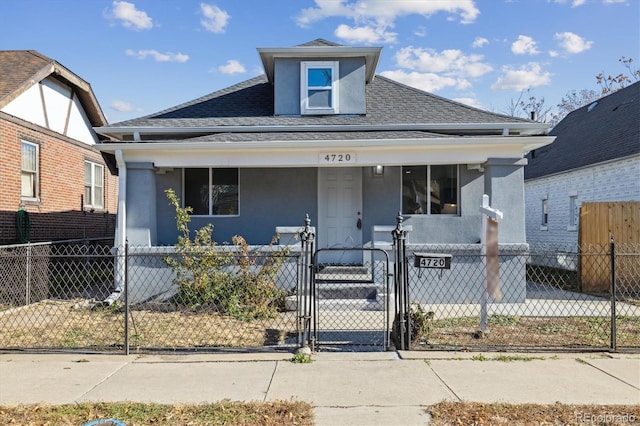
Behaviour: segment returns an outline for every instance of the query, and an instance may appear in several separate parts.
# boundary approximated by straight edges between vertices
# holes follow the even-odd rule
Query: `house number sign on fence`
[[[451,254],[429,253],[417,253],[416,251],[415,255],[414,266],[420,268],[445,269],[450,269],[452,256]]]
[[[355,163],[356,159],[356,153],[342,152],[340,153],[323,153],[319,154],[319,159],[320,163],[331,164],[351,163]]]

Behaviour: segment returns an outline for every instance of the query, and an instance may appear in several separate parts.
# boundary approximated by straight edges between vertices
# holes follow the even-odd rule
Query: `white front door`
[[[327,168],[319,168],[318,180],[319,184],[318,204],[319,208],[318,217],[318,248],[349,248],[362,246],[362,168],[356,167],[331,167]],[[323,253],[321,261],[345,264],[358,264],[362,262],[362,251],[347,251]],[[325,260],[329,254],[331,260]]]

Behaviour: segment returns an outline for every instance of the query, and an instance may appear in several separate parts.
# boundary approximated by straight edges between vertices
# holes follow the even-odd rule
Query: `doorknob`
[[[357,226],[357,229],[361,229],[362,227],[362,222],[361,218],[358,218],[356,226]]]

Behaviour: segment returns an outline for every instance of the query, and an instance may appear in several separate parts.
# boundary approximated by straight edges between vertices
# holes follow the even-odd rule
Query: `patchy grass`
[[[592,424],[637,425],[640,420],[640,405],[569,405],[557,403],[548,405],[530,404],[517,404],[497,403],[493,404],[460,402],[441,402],[432,406],[427,410],[432,418],[430,425],[437,426],[462,425],[491,425],[495,426],[518,425],[526,426],[549,425],[565,425],[574,426]]]
[[[471,360],[478,361],[496,361],[505,362],[524,361],[526,362],[536,360],[544,360],[544,357],[537,356],[530,356],[515,354],[500,354],[490,357],[488,357],[482,354],[472,356]]]
[[[175,405],[123,402],[115,403],[85,403],[62,405],[25,405],[6,407],[0,406],[0,424],[41,425],[80,425],[93,420],[104,419],[118,419],[129,426],[140,425],[238,425],[242,426],[313,425],[313,408],[309,403],[284,401],[243,403],[239,402],[222,401],[214,404]],[[466,425],[514,425],[531,426],[544,424],[577,426],[591,424],[637,425],[640,420],[640,405],[609,405],[525,404],[456,402],[444,401],[427,408],[433,426]]]
[[[488,320],[488,333],[478,333],[480,318],[469,316],[435,319],[433,313],[413,309],[412,314],[416,334],[412,336],[412,350],[419,350],[445,348],[573,348],[608,348],[610,344],[611,321],[609,317],[526,317],[514,315],[489,315]],[[279,312],[277,318],[243,321],[217,312],[215,306],[203,306],[197,309],[179,309],[168,303],[150,303],[132,308],[129,319],[130,347],[132,351],[140,349],[225,348],[253,348],[296,341],[296,312]],[[82,348],[120,350],[124,345],[124,312],[113,307],[95,308],[85,299],[68,300],[47,300],[27,306],[0,312],[0,348]],[[617,347],[637,347],[640,340],[640,317],[620,314],[617,319]]]
[[[277,318],[245,322],[219,313],[214,308],[197,311],[176,309],[170,304],[149,304],[130,312],[129,322],[130,346],[133,351],[139,348],[173,348],[218,347],[247,348],[282,343],[286,338],[296,335],[295,312],[281,312]],[[84,300],[48,300],[2,313],[0,333],[0,348],[122,348],[124,344],[124,312],[111,308],[92,309]]]
[[[427,332],[412,338],[412,350],[422,350],[437,347],[516,347],[599,348],[609,347],[610,341],[611,322],[609,317],[530,317],[491,315],[488,319],[488,333],[479,333],[479,317],[462,317],[430,320],[428,324],[420,329]],[[627,346],[636,347],[640,341],[640,317],[630,316],[618,316],[617,321],[617,346],[622,347]]]
[[[59,405],[24,405],[8,407],[0,407],[0,424],[41,425],[81,425],[87,422],[102,419],[116,419],[129,426],[138,425],[234,425],[251,426],[262,425],[266,426],[285,425],[313,425],[313,412],[310,404],[303,402],[278,401],[261,403],[257,402],[249,403],[223,401],[218,403],[194,405],[173,405],[125,402],[113,403],[86,403]]]

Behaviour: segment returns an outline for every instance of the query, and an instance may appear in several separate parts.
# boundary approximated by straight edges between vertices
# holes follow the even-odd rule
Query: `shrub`
[[[178,294],[174,300],[176,304],[196,309],[202,306],[214,306],[220,312],[245,321],[273,317],[277,314],[279,302],[284,299],[284,291],[276,287],[275,280],[289,253],[287,248],[277,249],[272,248],[276,238],[271,241],[269,253],[252,253],[244,238],[240,236],[233,236],[233,244],[237,252],[236,256],[228,250],[221,250],[212,238],[213,227],[211,223],[196,231],[192,241],[188,225],[190,221],[191,207],[181,207],[178,198],[172,188],[165,191],[170,203],[176,210],[177,228],[180,234],[176,246],[176,256],[170,256],[164,259],[175,273],[174,283],[178,286]]]
[[[411,339],[414,340],[421,339],[428,341],[432,330],[434,314],[434,311],[425,311],[423,307],[418,303],[412,303],[410,307],[411,333]]]

